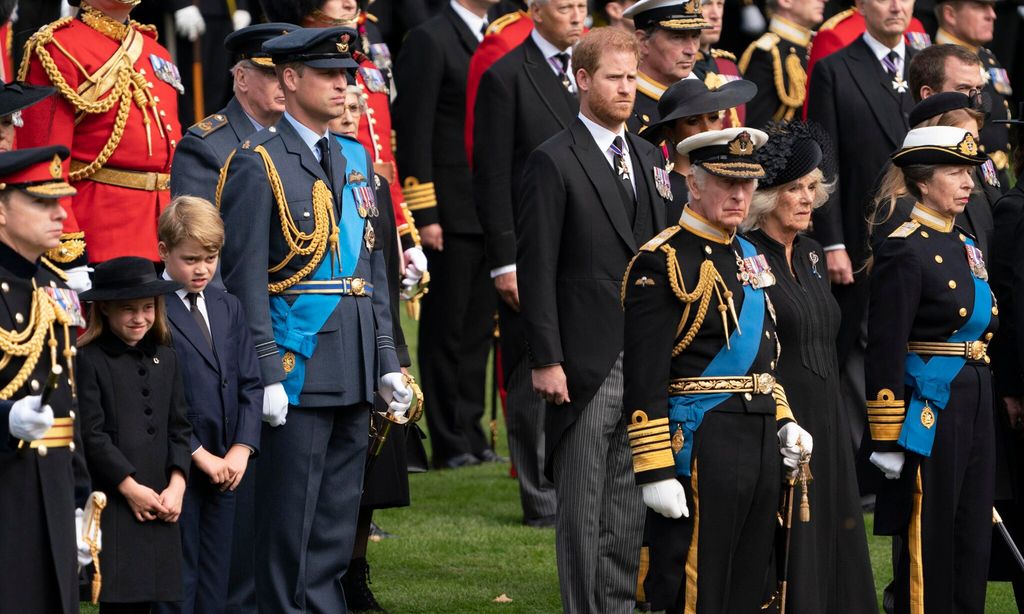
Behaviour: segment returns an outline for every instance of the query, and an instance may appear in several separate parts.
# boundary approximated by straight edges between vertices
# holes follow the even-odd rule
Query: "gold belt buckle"
[[[983,341],[975,340],[976,341],[965,342],[966,349],[965,353],[967,358],[970,360],[982,360],[986,354],[986,345]]]
[[[352,278],[350,284],[351,292],[353,296],[365,296],[365,281],[361,278]]]
[[[768,394],[772,392],[775,384],[775,378],[770,374],[766,373],[752,374],[753,387],[753,393],[758,394]]]

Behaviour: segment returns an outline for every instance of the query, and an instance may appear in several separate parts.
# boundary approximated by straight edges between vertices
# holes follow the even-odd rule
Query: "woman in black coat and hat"
[[[796,421],[812,435],[816,446],[809,465],[813,479],[809,488],[810,522],[793,521],[789,555],[787,612],[813,614],[878,612],[858,491],[853,452],[847,421],[842,417],[838,366],[835,343],[840,317],[839,306],[831,293],[822,246],[804,234],[810,224],[812,211],[825,203],[832,188],[823,169],[830,169],[829,138],[813,125],[798,122],[768,125],[769,140],[756,154],[766,173],[753,197],[748,217],[740,227],[765,256],[777,282],[768,291],[781,347],[775,374],[784,385]]]
[[[79,340],[78,390],[85,454],[95,488],[108,492],[109,505],[102,518],[103,550],[101,613],[148,613],[153,601],[176,601],[182,599],[182,552],[177,520],[180,513],[190,464],[190,426],[182,384],[164,313],[163,294],[180,288],[178,283],[158,278],[151,262],[137,257],[120,257],[98,265],[93,276],[93,289],[80,295],[83,300],[93,302],[87,330]]]
[[[23,127],[21,115],[22,110],[37,103],[55,93],[56,89],[50,86],[38,86],[16,81],[15,82],[5,83],[0,82],[0,152],[10,151],[14,149],[15,129]]]

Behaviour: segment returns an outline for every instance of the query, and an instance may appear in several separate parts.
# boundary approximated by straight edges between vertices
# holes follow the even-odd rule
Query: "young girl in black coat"
[[[96,489],[108,493],[109,504],[102,517],[103,532],[101,614],[148,613],[152,602],[182,599],[182,553],[177,521],[180,514],[190,462],[190,429],[179,371],[164,315],[163,294],[178,288],[180,284],[158,278],[151,262],[138,257],[122,257],[98,265],[93,275],[93,289],[80,295],[83,300],[92,302],[88,329],[79,340],[78,367],[78,392],[85,455]]]

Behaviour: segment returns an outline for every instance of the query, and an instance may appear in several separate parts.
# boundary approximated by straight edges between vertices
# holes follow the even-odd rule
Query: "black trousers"
[[[368,404],[340,407],[308,408],[290,405],[286,425],[264,429],[256,484],[256,587],[259,612],[268,614],[345,613],[347,609],[340,580],[347,570],[354,544],[368,441]]]
[[[986,368],[967,365],[953,382],[950,400],[946,408],[936,412],[936,431],[931,456],[920,460],[919,469],[915,472],[912,465],[903,470],[914,472],[906,477],[914,489],[909,525],[903,533],[895,569],[895,612],[905,614],[984,613],[992,529],[994,450],[991,381]],[[912,606],[912,601],[920,601],[923,609]]]
[[[494,289],[485,260],[482,236],[451,234],[444,236],[444,249],[440,252],[425,248],[431,272],[430,292],[424,297],[421,314],[418,355],[428,426],[435,465],[443,465],[449,458],[468,453],[478,455],[488,447],[488,440],[480,424],[484,408],[487,356],[490,350],[494,324],[493,315],[496,306]]]
[[[249,614],[257,610],[255,582],[255,529],[257,465],[259,456],[250,457],[246,475],[235,491],[234,536],[232,543],[228,582],[227,602],[224,610],[226,614]],[[264,432],[272,428],[264,422],[262,428]]]
[[[713,410],[706,414],[695,436],[691,479],[683,481],[690,513],[689,519],[671,520],[652,513],[648,515],[650,570],[645,587],[654,608],[665,608],[673,612],[720,614],[746,614],[759,611],[774,575],[771,564],[781,483],[781,458],[778,445],[776,423],[773,415],[717,412]]]

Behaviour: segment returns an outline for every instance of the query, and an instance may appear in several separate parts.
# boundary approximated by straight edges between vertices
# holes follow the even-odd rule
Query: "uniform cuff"
[[[896,442],[899,438],[906,412],[905,406],[902,399],[896,399],[894,393],[888,389],[882,389],[876,394],[876,399],[866,401],[867,409],[867,416],[871,437],[874,442]],[[876,447],[876,451],[882,451]]]
[[[633,468],[638,483],[647,483],[670,477],[675,477],[675,463],[669,429],[669,421],[667,417],[650,420],[646,412],[638,409],[633,412],[627,427],[627,435],[633,458]]]

